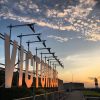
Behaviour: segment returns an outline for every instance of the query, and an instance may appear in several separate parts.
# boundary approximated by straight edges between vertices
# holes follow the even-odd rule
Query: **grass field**
[[[94,96],[98,97],[99,96],[100,98],[100,93],[95,91],[84,90],[83,93],[85,96]]]

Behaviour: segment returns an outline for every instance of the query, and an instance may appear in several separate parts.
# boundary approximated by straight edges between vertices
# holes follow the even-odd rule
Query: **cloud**
[[[71,65],[69,66],[75,66],[75,68],[79,68],[82,67],[80,68],[84,67],[82,68],[86,67],[90,67],[99,66],[100,64],[99,62],[100,58],[98,54],[100,53],[100,51],[98,50],[94,50],[96,51],[92,51],[85,53],[80,54],[82,53],[78,54],[76,54],[70,55],[64,58],[63,59],[63,60],[66,65],[69,64]]]
[[[67,42],[68,40],[68,38],[62,37],[61,36],[49,35],[48,38],[51,38],[57,40],[59,42],[64,43],[62,42]]]
[[[80,55],[77,54],[75,55],[68,56],[64,59],[67,61],[73,61],[77,58],[80,58]]]
[[[70,0],[69,2],[65,0],[43,0],[16,0],[18,1],[10,0],[1,0],[0,3],[0,17],[4,19],[9,19],[16,20],[21,22],[30,23],[34,22],[41,26],[45,26],[50,28],[62,30],[71,31],[79,32],[89,40],[88,37],[95,33],[98,34],[100,33],[100,28],[98,28],[100,22],[99,18],[100,14],[99,10],[94,9],[94,6],[95,8],[96,4],[100,4],[95,0]],[[97,37],[95,40],[97,39],[98,41]]]
[[[91,34],[88,36],[87,35],[87,40],[92,41],[100,41],[100,34],[93,33]]]

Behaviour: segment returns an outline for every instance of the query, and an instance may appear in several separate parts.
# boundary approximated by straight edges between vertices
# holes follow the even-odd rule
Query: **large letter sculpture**
[[[54,84],[53,79],[53,69],[51,68],[50,72],[51,76],[50,81],[50,87],[51,87],[55,86],[52,84]]]
[[[45,83],[45,65],[43,59],[41,62],[41,84],[44,89]]]
[[[49,83],[48,74],[48,65],[49,64],[45,63],[46,75],[46,87],[49,87]]]
[[[36,56],[34,56],[34,59],[36,63],[36,88],[38,88],[39,83],[38,74],[38,70],[40,63],[40,58]]]
[[[10,39],[8,35],[6,33],[5,35],[5,88],[11,88],[12,83],[13,73],[15,66],[16,55],[17,49],[17,43],[15,40],[13,43],[13,47],[11,56],[11,60],[10,57]]]
[[[19,81],[18,85],[21,86],[22,86],[23,73],[23,58],[24,50],[22,46],[21,45],[20,56],[19,69]]]
[[[58,73],[56,69],[56,87],[58,87]]]
[[[32,86],[33,78],[33,73],[30,74],[30,79],[28,78],[29,74],[28,72],[29,66],[29,60],[31,60],[31,66],[33,66],[33,57],[30,51],[28,51],[26,55],[26,65],[25,78],[25,82],[28,88],[30,88]]]

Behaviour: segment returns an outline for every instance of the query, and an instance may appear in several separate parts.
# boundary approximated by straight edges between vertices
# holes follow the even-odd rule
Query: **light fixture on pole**
[[[45,50],[46,49],[50,51],[51,48],[37,48],[36,46],[36,54],[37,56],[37,51],[40,50]]]
[[[14,25],[10,24],[10,25],[6,27],[10,29],[10,40],[11,38],[12,32],[12,28],[20,27],[25,26],[29,26],[33,31],[35,34],[35,30],[34,25],[37,23],[29,23],[31,24],[26,24],[18,25]]]
[[[42,40],[40,41],[30,41],[26,42],[28,46],[28,52],[29,50],[30,43],[32,43],[43,42],[47,40]]]

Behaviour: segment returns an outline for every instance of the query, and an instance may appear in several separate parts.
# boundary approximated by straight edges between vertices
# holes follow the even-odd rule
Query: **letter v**
[[[5,88],[11,88],[13,76],[13,73],[15,66],[16,55],[17,49],[17,43],[14,39],[12,52],[11,56],[11,60],[10,57],[10,39],[8,35],[6,33],[5,35]]]

